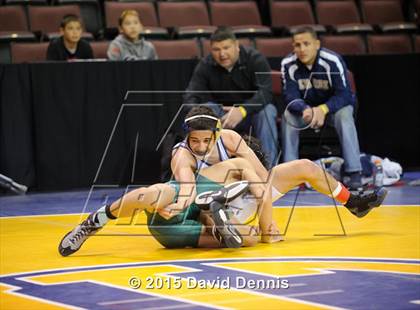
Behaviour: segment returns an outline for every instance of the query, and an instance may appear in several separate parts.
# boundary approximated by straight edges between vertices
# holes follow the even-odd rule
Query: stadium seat
[[[48,5],[48,0],[4,0],[3,3],[5,5],[43,5]]]
[[[357,94],[356,84],[354,76],[352,72],[353,71],[347,70],[347,75],[349,82],[351,88],[354,94]],[[357,111],[355,111],[354,113],[355,115]],[[357,108],[357,103],[356,105],[356,110]]]
[[[210,20],[205,2],[158,2],[158,10],[160,21],[160,26],[168,28],[174,28],[178,37],[189,37],[210,36],[215,31],[216,27],[210,25]]]
[[[362,0],[361,5],[364,18],[364,22],[374,25],[378,25],[381,31],[385,32],[406,31],[415,31],[417,26],[413,23],[408,23],[404,21],[404,19],[401,6],[401,2],[398,0]]]
[[[94,56],[94,58],[99,59],[107,59],[107,52],[110,41],[97,41],[93,42],[90,42],[90,44],[92,48]]]
[[[10,42],[23,41],[35,41],[35,37],[34,34],[28,31],[28,26],[25,13],[23,6],[0,6],[0,63],[10,63],[11,61]]]
[[[366,54],[366,49],[365,44],[363,38],[359,35],[329,35],[321,37],[322,46],[340,54],[345,55],[359,55]]]
[[[36,39],[35,35],[33,33],[26,31],[0,31],[0,43],[10,42],[15,41],[13,42],[20,41],[35,41]]]
[[[164,38],[168,37],[168,32],[165,28],[159,27],[158,20],[155,8],[153,3],[147,2],[121,2],[105,1],[104,4],[106,27],[106,33],[109,38],[115,37],[118,33],[118,20],[121,14],[125,10],[133,9],[137,11],[140,17],[140,19],[144,27],[144,31],[143,36],[150,38]]]
[[[210,52],[210,40],[206,39],[201,40],[203,52],[203,57],[207,56]],[[254,47],[253,42],[248,38],[239,38],[238,40],[241,45],[248,47]]]
[[[3,54],[3,52],[9,54],[9,49],[8,42],[15,41],[34,41],[35,39],[34,34],[28,31],[28,26],[25,12],[23,6],[0,6],[0,49],[6,48],[8,51],[1,51],[0,53]]]
[[[292,42],[292,38],[257,38],[255,42],[256,44],[256,49],[260,51],[264,56],[269,57],[283,57],[287,55],[293,51]]]
[[[272,70],[271,72],[272,82],[272,92],[274,96],[280,96],[282,92],[283,85],[282,84],[282,78],[281,71],[276,70]]]
[[[0,31],[28,31],[28,26],[25,13],[23,6],[0,6]]]
[[[87,32],[93,33],[95,34],[99,34],[103,27],[102,23],[102,19],[100,5],[97,0],[53,0],[53,3],[59,5],[63,5],[76,4],[80,6],[81,16],[84,21],[84,25]]]
[[[321,25],[317,25],[309,2],[305,0],[306,1],[272,1],[270,8],[272,28],[280,29],[292,34],[300,27],[304,25],[313,27],[314,30],[319,33],[322,33],[326,31],[325,27]]]
[[[160,59],[189,59],[200,58],[201,55],[199,47],[196,40],[192,39],[187,39],[183,40],[153,40],[151,41],[154,45],[159,58]]]
[[[250,36],[271,35],[271,31],[269,27],[263,26],[256,3],[252,1],[239,1],[235,2],[209,2],[210,12],[212,25],[219,26],[228,26],[232,27],[236,35],[241,36]]]
[[[60,26],[61,21],[64,16],[68,14],[73,14],[77,16],[81,16],[79,6],[75,5],[64,5],[62,6],[30,6],[28,10],[29,14],[29,22],[31,31],[39,33],[48,38],[49,38],[50,33],[52,38],[56,36]],[[91,37],[91,34],[85,33],[83,37]]]
[[[135,3],[140,2],[147,2],[154,3],[158,0],[116,0],[119,2],[130,3],[137,2]],[[114,1],[112,0],[105,0],[108,1]],[[183,1],[185,0],[181,0]]]
[[[391,35],[369,35],[367,40],[368,44],[368,49],[370,54],[398,54],[411,53],[412,49],[410,39],[408,35],[400,34],[395,34]]]
[[[414,3],[415,9],[415,20],[416,20],[418,25],[420,25],[420,0],[415,0],[415,5]]]
[[[11,42],[11,52],[12,62],[15,63],[33,62],[46,61],[46,55],[49,42],[37,43],[17,43]]]
[[[420,35],[416,35],[414,38],[414,49],[416,53],[420,53]]]
[[[271,70],[272,89],[273,99],[273,104],[277,107],[281,109],[283,105],[283,100],[281,96],[283,87],[283,83],[282,78],[281,71],[275,70]],[[279,113],[277,117],[277,124],[280,125],[281,119],[281,111],[279,111]]]
[[[323,25],[333,27],[334,31],[338,33],[361,32],[373,32],[373,27],[368,24],[362,24],[356,4],[353,0],[346,1],[316,1],[316,13],[318,18],[318,22]]]

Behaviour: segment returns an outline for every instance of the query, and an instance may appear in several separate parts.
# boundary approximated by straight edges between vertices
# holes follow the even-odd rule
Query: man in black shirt
[[[82,24],[80,18],[74,15],[65,15],[60,25],[60,32],[62,35],[58,38],[51,41],[48,47],[47,54],[47,60],[62,61],[77,59],[93,59],[93,52],[91,47],[89,43],[85,40],[81,39],[82,31]]]
[[[197,66],[191,79],[183,102],[190,104],[205,104],[212,108],[221,119],[223,123],[223,127],[238,130],[243,130],[251,124],[253,133],[261,142],[263,149],[268,156],[267,160],[271,166],[276,165],[278,137],[276,121],[277,111],[272,102],[272,87],[270,74],[271,70],[266,58],[254,49],[241,46],[233,33],[229,28],[219,27],[210,38],[211,54],[201,60]]]

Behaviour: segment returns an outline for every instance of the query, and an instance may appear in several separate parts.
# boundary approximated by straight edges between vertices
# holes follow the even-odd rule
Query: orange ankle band
[[[345,204],[348,200],[350,196],[350,193],[346,187],[339,182],[337,187],[334,191],[333,193],[333,197],[338,201],[343,204]]]

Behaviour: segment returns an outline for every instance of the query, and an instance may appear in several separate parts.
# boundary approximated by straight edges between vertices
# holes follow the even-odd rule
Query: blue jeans
[[[358,138],[353,116],[353,106],[347,105],[339,110],[335,113],[327,116],[326,123],[336,129],[342,149],[345,170],[347,173],[361,171],[360,152]],[[282,121],[282,133],[283,161],[286,162],[298,159],[299,139],[299,131],[291,126],[286,121]],[[295,116],[286,111],[292,124],[298,125],[303,119],[299,116]]]
[[[250,120],[254,131],[254,136],[260,140],[262,148],[265,154],[270,168],[276,165],[278,160],[278,131],[276,121],[277,115],[277,111],[276,107],[272,104],[268,104],[262,109],[253,115]],[[210,103],[205,104],[214,111],[218,117],[222,117],[225,113],[223,110],[223,105],[209,102]],[[235,129],[241,127],[242,121]]]

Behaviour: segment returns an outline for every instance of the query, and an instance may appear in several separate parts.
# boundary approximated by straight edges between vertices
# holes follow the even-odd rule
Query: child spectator
[[[48,47],[47,54],[47,60],[60,61],[79,59],[90,59],[94,58],[92,49],[89,43],[85,40],[81,38],[83,28],[81,20],[77,15],[70,14],[63,17],[60,26],[60,30],[61,36],[58,38],[51,41]]]
[[[107,54],[110,60],[153,60],[158,58],[153,44],[140,37],[140,34],[143,29],[138,13],[134,10],[124,10],[119,19],[119,29],[120,33],[110,44]]]

